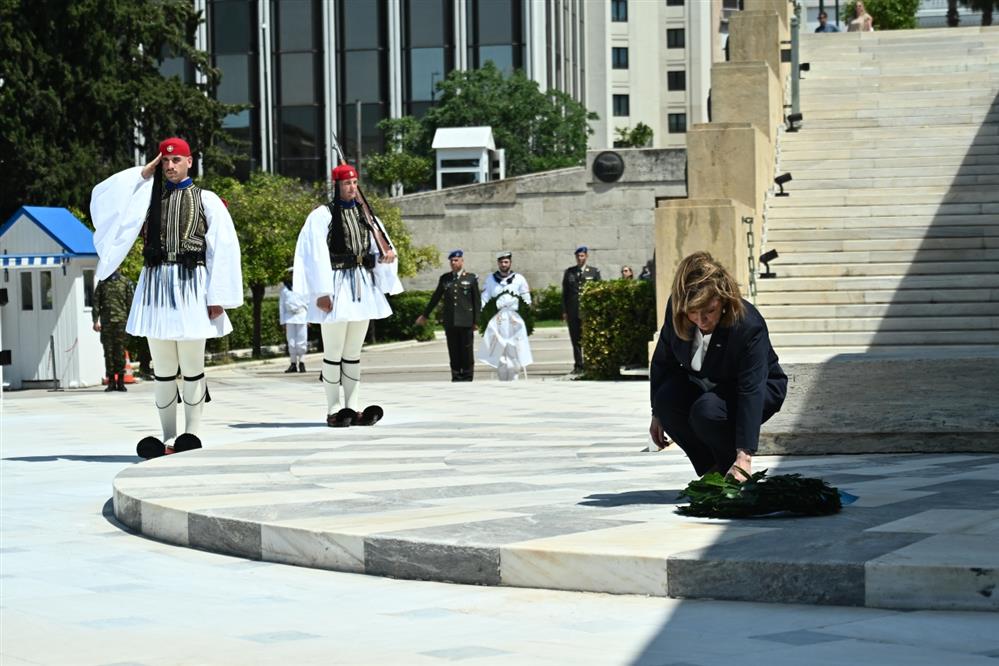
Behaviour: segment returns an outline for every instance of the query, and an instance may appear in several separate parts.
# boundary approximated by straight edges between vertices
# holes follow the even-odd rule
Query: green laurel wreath
[[[530,335],[534,332],[534,315],[531,307],[524,299],[521,295],[513,292],[504,291],[499,293],[487,302],[483,307],[480,314],[479,329],[479,334],[484,335],[489,321],[498,313],[497,301],[499,297],[509,295],[519,300],[518,313],[525,323],[527,334]]]
[[[777,513],[813,516],[828,515],[839,512],[842,507],[839,491],[820,479],[803,477],[798,474],[780,475],[766,478],[767,469],[754,474],[742,484],[732,477],[713,472],[689,484],[679,495],[679,499],[688,498],[691,504],[677,509],[679,515],[718,518],[743,518]]]

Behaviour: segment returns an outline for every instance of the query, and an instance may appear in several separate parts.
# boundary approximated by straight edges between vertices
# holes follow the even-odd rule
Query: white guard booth
[[[10,352],[10,364],[0,370],[4,389],[40,387],[76,388],[101,384],[104,369],[103,352],[98,333],[93,331],[91,309],[95,271],[98,259],[91,231],[66,208],[23,206],[0,227],[0,260],[2,267],[0,286],[6,293],[6,303],[0,309],[0,340],[3,350]]]
[[[436,153],[436,185],[439,190],[446,186],[485,182],[505,178],[505,149],[496,149],[490,126],[480,127],[438,128],[435,133],[432,146]],[[461,174],[449,179],[454,182],[446,184],[444,180],[447,174]]]

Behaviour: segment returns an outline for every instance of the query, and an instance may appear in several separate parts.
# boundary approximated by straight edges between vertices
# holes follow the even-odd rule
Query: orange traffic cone
[[[136,380],[133,371],[129,353],[126,350],[125,355],[125,367],[124,384],[132,384],[136,382]]]

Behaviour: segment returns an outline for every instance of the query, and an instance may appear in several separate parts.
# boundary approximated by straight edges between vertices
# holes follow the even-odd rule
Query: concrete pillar
[[[749,123],[759,129],[768,143],[770,152],[774,151],[778,126],[783,122],[783,112],[781,88],[777,77],[764,61],[750,62],[732,62],[715,64],[712,69],[713,92],[712,97],[712,118],[719,123]]]
[[[792,3],[787,0],[744,0],[744,11],[772,11],[777,13],[781,21],[781,39],[785,40],[789,39],[790,18],[793,13]]]
[[[772,178],[772,165],[773,157],[767,142],[758,129],[748,123],[730,124],[712,123],[693,126],[687,136],[688,164],[688,192],[691,200],[710,199],[733,199],[748,207],[756,220],[755,231],[758,237],[762,230],[762,213],[767,189]]]
[[[730,18],[729,37],[730,62],[746,62],[765,61],[777,77],[781,77],[782,69],[780,61],[781,41],[781,20],[776,11],[735,12]]]
[[[748,294],[749,278],[748,260],[749,254],[747,236],[750,227],[743,222],[743,218],[752,216],[752,210],[741,202],[730,199],[681,200],[663,200],[655,210],[656,275],[656,296],[659,328],[662,328],[665,309],[676,268],[683,258],[696,251],[708,251],[728,269],[738,281],[744,294]],[[755,250],[759,249],[759,239],[754,237]]]

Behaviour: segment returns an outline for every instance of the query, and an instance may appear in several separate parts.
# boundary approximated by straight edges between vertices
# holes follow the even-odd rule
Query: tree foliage
[[[916,13],[919,7],[920,0],[863,0],[866,11],[872,16],[874,28],[878,30],[913,29],[917,27]],[[856,0],[850,0],[845,10],[846,24],[856,16],[855,8]]]
[[[650,145],[654,136],[654,132],[651,127],[639,121],[634,128],[623,127],[615,129],[617,136],[616,144],[623,148],[641,148]]]
[[[585,283],[580,296],[580,314],[582,322],[582,346],[586,364],[586,377],[594,379],[614,379],[620,377],[620,366],[637,365],[648,365],[648,344],[656,330],[656,312],[654,287],[650,281],[638,280],[605,280]]]
[[[222,118],[240,108],[220,103],[206,94],[219,80],[219,71],[210,67],[208,55],[191,47],[201,17],[189,0],[143,0],[135,2],[110,2],[103,0],[77,0],[68,3],[42,2],[34,0],[0,0],[0,167],[4,174],[0,188],[0,220],[23,204],[70,205],[86,210],[91,188],[108,175],[134,164],[136,147],[153,146],[166,135],[182,134],[205,159],[206,169],[224,169],[231,163],[223,149]],[[193,85],[160,73],[161,54],[184,57],[205,82]]]
[[[385,122],[380,126],[404,153],[433,162],[432,140],[437,128],[491,126],[497,148],[505,149],[507,176],[580,165],[585,161],[588,136],[593,132],[588,123],[599,117],[563,92],[554,89],[544,92],[520,70],[507,77],[490,61],[478,70],[451,71],[446,79],[437,83],[437,103],[418,121],[413,119]],[[383,184],[398,181],[409,174],[400,159],[393,170],[380,171],[378,177]],[[371,157],[379,168],[392,163],[389,158]]]
[[[414,189],[427,182],[433,172],[434,161],[430,158],[420,154],[423,129],[418,120],[410,116],[400,118],[389,118],[378,122],[378,128],[385,134],[387,148],[386,152],[370,156],[366,162],[367,171],[371,180],[383,190],[387,190],[397,181],[407,190]]]

